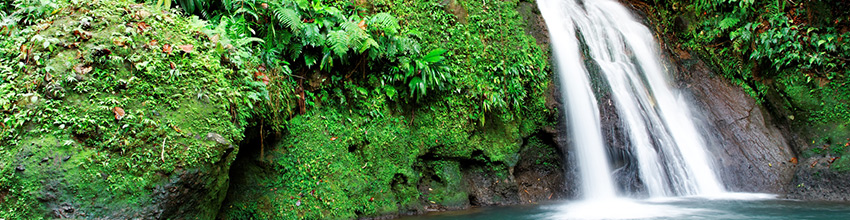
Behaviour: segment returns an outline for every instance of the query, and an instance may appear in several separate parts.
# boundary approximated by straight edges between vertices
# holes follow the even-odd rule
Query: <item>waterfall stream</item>
[[[550,32],[556,67],[560,77],[561,89],[564,93],[564,105],[570,128],[571,148],[577,157],[582,196],[587,200],[607,200],[628,192],[617,192],[601,128],[600,113],[586,64],[588,58],[598,67],[600,80],[605,80],[627,137],[628,146],[637,162],[638,174],[649,197],[658,197],[719,194],[725,191],[713,170],[703,138],[694,124],[689,106],[679,93],[671,88],[667,74],[661,63],[653,36],[649,29],[635,19],[625,7],[613,0],[537,0],[538,4]],[[582,45],[586,46],[586,51],[582,51]]]

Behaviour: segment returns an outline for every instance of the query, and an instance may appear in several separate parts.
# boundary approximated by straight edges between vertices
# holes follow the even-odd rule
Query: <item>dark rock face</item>
[[[704,133],[708,139],[709,149],[716,158],[716,164],[721,178],[729,190],[738,191],[776,193],[784,193],[797,165],[790,162],[795,155],[779,127],[772,123],[772,117],[748,95],[740,88],[710,71],[702,61],[685,59],[691,56],[682,50],[674,50],[671,57],[676,66],[674,75],[679,76],[679,85],[693,95],[694,110],[702,114],[705,120],[702,124]]]
[[[577,163],[577,158],[572,154],[570,154],[572,140],[569,134],[568,123],[564,108],[561,90],[559,86],[557,74],[553,74],[553,80],[546,92],[546,107],[551,110],[558,112],[556,125],[544,127],[543,130],[547,135],[551,136],[552,145],[557,147],[560,153],[562,161],[561,168],[564,176],[563,187],[562,189],[564,198],[576,198],[578,194],[579,175]]]
[[[549,47],[549,37],[548,30],[546,26],[545,21],[542,16],[539,10],[535,4],[530,2],[521,2],[517,5],[519,6],[518,10],[523,18],[526,22],[525,30],[526,34],[533,36],[535,38],[536,42],[541,48],[548,49]]]
[[[554,144],[547,147],[527,147],[520,152],[520,159],[513,171],[513,178],[515,179],[520,203],[531,203],[549,200],[566,198],[569,194],[568,189],[566,184],[563,159],[560,155],[564,155]]]
[[[162,218],[166,219],[173,218],[180,218],[188,216],[205,219],[212,219],[217,215],[219,208],[226,195],[228,178],[225,174],[228,172],[227,167],[221,166],[213,166],[211,170],[203,169],[183,170],[179,171],[169,179],[166,183],[159,186],[154,190],[154,196],[159,203]]]
[[[466,183],[466,188],[468,195],[469,205],[476,206],[484,206],[507,205],[520,203],[517,182],[513,175],[502,176],[496,175],[483,169],[470,169],[465,171],[463,177]]]
[[[787,197],[791,199],[810,200],[835,201],[850,201],[850,187],[846,184],[850,182],[850,173],[832,170],[829,168],[831,159],[823,157],[812,157],[800,162],[800,167],[797,171],[793,180],[789,186],[789,190]]]

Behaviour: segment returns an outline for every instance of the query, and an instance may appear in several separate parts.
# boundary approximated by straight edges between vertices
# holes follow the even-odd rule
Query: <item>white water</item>
[[[559,71],[561,78],[571,80],[560,80],[560,86],[566,93],[565,107],[569,110],[568,116],[571,127],[581,129],[571,129],[571,137],[573,137],[577,155],[579,159],[580,176],[582,181],[582,191],[587,197],[604,198],[615,198],[614,184],[611,176],[606,174],[612,172],[608,165],[602,136],[597,103],[592,91],[589,78],[583,65],[578,40],[560,40],[553,37],[552,46],[558,66],[565,70],[569,69],[573,71]],[[549,23],[546,16],[551,36],[575,36],[575,28],[572,22]],[[547,1],[537,1],[544,16],[557,12],[548,12],[550,8],[543,6]],[[567,11],[562,14],[570,14],[574,11]]]
[[[598,66],[601,74],[610,86],[611,95],[630,142],[630,148],[637,160],[640,177],[650,197],[709,195],[722,194],[725,190],[713,171],[703,139],[693,123],[689,108],[681,96],[670,88],[666,73],[661,64],[651,32],[634,18],[626,8],[612,0],[538,0],[538,5],[545,19],[550,32],[553,51],[555,55],[562,88],[565,93],[565,105],[570,123],[571,135],[578,162],[584,200],[597,201],[609,201],[617,196],[600,127],[599,111],[580,47],[582,43],[587,46],[590,57]]]

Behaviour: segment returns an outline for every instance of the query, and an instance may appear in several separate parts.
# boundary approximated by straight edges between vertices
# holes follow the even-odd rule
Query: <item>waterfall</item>
[[[617,194],[600,125],[599,107],[591,83],[581,45],[586,45],[585,53],[598,67],[601,78],[605,80],[629,142],[628,147],[637,161],[637,167],[640,179],[650,197],[717,194],[724,192],[724,188],[714,173],[703,138],[696,128],[688,105],[681,95],[672,89],[665,70],[661,64],[652,33],[634,18],[626,8],[613,0],[537,0],[538,4],[550,32],[553,51],[564,97],[564,105],[569,123],[573,149],[578,161],[582,193],[586,199],[614,198]]]

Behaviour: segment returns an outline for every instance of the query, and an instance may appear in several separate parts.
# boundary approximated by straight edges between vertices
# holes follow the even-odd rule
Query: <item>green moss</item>
[[[831,164],[830,168],[833,170],[841,172],[845,172],[850,171],[850,157],[842,157],[840,158],[839,158]]]
[[[54,5],[39,5],[52,13],[32,14],[39,22],[23,23],[0,39],[0,157],[0,219],[18,216],[54,218],[50,209],[67,201],[79,212],[70,217],[126,217],[156,212],[169,187],[180,187],[188,177],[206,194],[198,195],[194,202],[163,214],[188,218],[210,219],[217,213],[226,189],[228,170],[236,155],[252,157],[252,164],[242,166],[247,183],[230,189],[237,194],[220,209],[225,219],[313,219],[369,217],[419,211],[432,202],[445,207],[462,207],[469,201],[464,188],[462,163],[492,164],[495,175],[509,175],[506,168],[516,163],[521,140],[552,120],[553,113],[545,109],[543,92],[548,85],[548,52],[524,32],[524,21],[516,10],[519,1],[455,1],[448,9],[438,1],[373,1],[375,11],[391,12],[401,19],[402,28],[420,37],[427,49],[445,48],[455,81],[421,99],[402,97],[378,75],[351,75],[345,64],[314,74],[323,82],[303,82],[291,76],[288,67],[268,67],[269,85],[257,79],[259,56],[265,48],[255,48],[246,17],[227,16],[214,25],[170,11],[122,0],[103,0],[96,2],[58,2]],[[245,127],[271,125],[282,140],[275,144],[228,149],[242,140]],[[304,107],[306,114],[294,116],[295,107]],[[115,119],[118,108],[126,113],[122,119]],[[183,52],[179,45],[193,45],[191,51]],[[292,70],[310,70],[294,64]],[[221,135],[223,142],[207,139]],[[454,20],[466,16],[467,23]],[[164,45],[172,46],[170,55]],[[308,88],[301,84],[318,84]]]
[[[128,1],[113,0],[96,2],[58,3],[56,13],[43,19],[53,22],[20,27],[20,31],[2,39],[1,68],[12,72],[3,72],[5,81],[0,86],[8,105],[4,106],[2,138],[2,191],[8,191],[7,202],[0,203],[0,219],[21,216],[54,218],[51,210],[64,203],[71,204],[76,211],[68,216],[129,216],[157,211],[154,188],[168,183],[171,177],[193,170],[218,176],[204,179],[201,186],[211,188],[212,202],[197,208],[198,212],[188,214],[203,218],[214,216],[218,209],[216,190],[226,190],[226,169],[213,164],[228,164],[234,156],[225,158],[227,145],[207,140],[207,134],[215,132],[231,143],[241,140],[243,128],[236,123],[231,112],[244,101],[233,98],[248,90],[237,72],[218,63],[221,57],[229,53],[215,50],[215,44],[208,36],[205,22],[188,18]],[[19,57],[18,51],[22,48],[32,48],[31,56]],[[193,45],[193,49],[184,53],[177,45]],[[174,45],[170,55],[162,50],[164,45]],[[116,116],[117,107],[125,113],[119,120]],[[27,167],[25,171],[14,171],[17,166]],[[83,22],[90,22],[92,27],[84,27]]]

